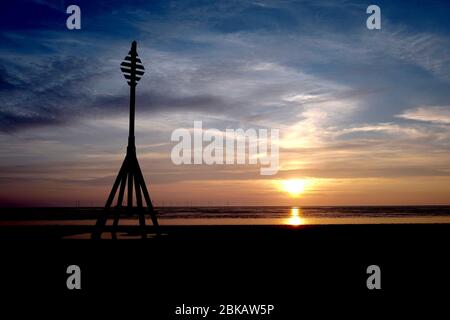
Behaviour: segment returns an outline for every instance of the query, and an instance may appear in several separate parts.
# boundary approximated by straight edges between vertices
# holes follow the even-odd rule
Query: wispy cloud
[[[409,109],[398,115],[395,117],[411,120],[419,121],[436,123],[441,124],[450,124],[450,106],[430,106],[426,107],[421,107],[413,109]]]

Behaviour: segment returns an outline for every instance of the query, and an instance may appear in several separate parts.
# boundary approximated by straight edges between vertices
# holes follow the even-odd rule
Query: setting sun
[[[281,189],[286,192],[290,195],[294,197],[297,197],[304,192],[306,188],[309,184],[308,180],[304,179],[290,179],[288,180],[282,180],[281,183]]]

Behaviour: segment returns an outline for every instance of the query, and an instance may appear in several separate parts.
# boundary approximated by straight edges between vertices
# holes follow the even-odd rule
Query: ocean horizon
[[[431,206],[228,206],[206,207],[157,207],[158,218],[161,225],[292,225],[363,224],[419,223],[450,223],[450,206],[429,205]],[[0,225],[94,225],[97,218],[103,212],[103,208],[82,207],[78,208],[40,207],[36,208],[4,208],[0,216]],[[137,224],[137,217],[125,215],[119,222],[123,225],[132,225]],[[150,218],[147,223],[151,224]]]

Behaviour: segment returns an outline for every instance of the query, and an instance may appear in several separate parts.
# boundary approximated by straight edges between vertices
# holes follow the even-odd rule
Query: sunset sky
[[[129,88],[120,71],[120,63],[128,52],[132,40],[138,41],[138,53],[147,71],[137,87],[136,113],[136,140],[138,156],[153,201],[158,205],[379,205],[450,204],[450,1],[349,1],[224,1],[220,2],[192,1],[57,1],[35,0],[2,2],[0,11],[0,205],[50,206],[103,205],[125,154],[128,134]],[[176,128],[192,128],[195,120],[202,120],[204,129],[275,128],[280,130],[280,170],[275,176],[261,176],[258,165],[174,165],[169,156],[175,143],[169,139]],[[81,30],[67,30],[66,25],[66,6],[77,3],[81,9]],[[372,3],[381,7],[382,30],[368,30],[366,9]],[[285,180],[300,181],[302,191],[296,194],[282,187]]]

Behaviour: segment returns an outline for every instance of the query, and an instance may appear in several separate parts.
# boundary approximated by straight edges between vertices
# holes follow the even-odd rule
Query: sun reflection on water
[[[290,211],[290,217],[287,219],[286,224],[296,226],[300,225],[305,224],[304,220],[301,216],[301,210],[297,207],[292,207]]]

